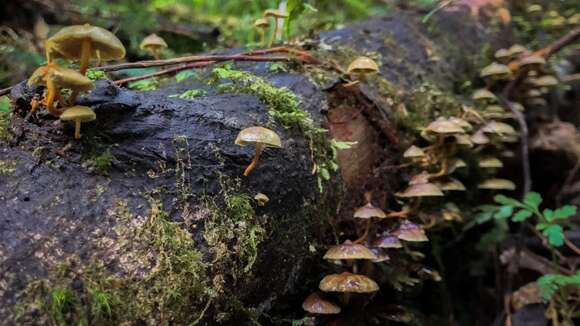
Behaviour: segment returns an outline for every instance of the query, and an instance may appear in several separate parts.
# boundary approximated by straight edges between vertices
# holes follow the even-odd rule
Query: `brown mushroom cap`
[[[470,136],[466,134],[456,134],[452,136],[454,137],[457,144],[469,147],[473,147],[473,143]]]
[[[523,53],[527,51],[527,47],[526,49],[524,46],[517,44],[513,44],[508,50],[508,52],[509,56],[514,57],[518,56]]]
[[[404,152],[403,157],[406,158],[421,158],[426,156],[423,150],[420,148],[414,145],[412,145]]]
[[[473,127],[469,122],[463,119],[456,117],[451,117],[447,120],[459,126],[463,129],[467,131],[470,131]]]
[[[519,63],[521,67],[532,66],[542,66],[546,64],[546,62],[544,58],[540,56],[534,55],[530,55],[525,57],[524,57]]]
[[[307,297],[303,303],[302,307],[305,311],[316,314],[336,314],[340,313],[341,309],[339,306],[327,300],[322,299],[317,293],[313,293]]]
[[[489,137],[487,137],[483,131],[484,130],[479,130],[471,136],[471,140],[474,144],[481,145],[488,144],[490,141]]]
[[[365,219],[374,218],[385,218],[386,216],[385,212],[381,209],[377,207],[376,207],[370,203],[367,203],[367,204],[357,209],[354,213],[354,217],[357,218]]]
[[[503,167],[503,165],[502,161],[495,157],[488,156],[486,157],[481,158],[478,164],[480,168],[499,168]]]
[[[546,75],[541,77],[533,79],[533,84],[538,87],[553,87],[558,85],[559,83],[558,79],[554,76],[550,75]]]
[[[246,128],[240,131],[234,143],[241,146],[247,146],[245,145],[260,143],[266,146],[281,148],[282,147],[280,137],[273,131],[269,129],[262,127],[257,126],[253,127]]]
[[[463,183],[457,179],[450,177],[448,177],[434,183],[443,191],[465,191],[466,189]]]
[[[60,120],[65,121],[76,121],[87,122],[91,121],[96,120],[96,114],[89,107],[83,106],[75,106],[68,108],[64,111],[60,117]]]
[[[74,25],[63,28],[53,36],[47,40],[47,47],[64,57],[70,59],[77,59],[81,57],[82,43],[84,39],[90,39],[92,44],[91,51],[91,57],[98,57],[102,60],[113,60],[125,58],[125,49],[122,43],[114,34],[107,30],[97,26],[86,25]]]
[[[28,81],[28,86],[37,85],[46,85],[47,78],[51,78],[57,87],[62,88],[66,88],[82,92],[90,90],[94,88],[94,82],[90,79],[76,71],[71,69],[61,67],[55,64],[52,64],[40,67],[34,71]]]
[[[375,73],[379,71],[379,68],[376,62],[372,59],[365,56],[361,56],[357,58],[352,62],[351,62],[347,69],[347,73],[350,74],[354,73],[357,74],[364,74]]]
[[[512,181],[505,179],[489,179],[480,183],[478,186],[479,189],[502,190],[515,190],[515,185]]]
[[[423,229],[418,225],[407,220],[404,220],[401,224],[399,228],[394,233],[398,238],[405,241],[414,242],[422,242],[429,241]]]
[[[440,134],[446,134],[465,133],[465,131],[460,125],[445,118],[441,117],[436,120],[432,122],[427,126],[426,131],[433,133]]]
[[[485,78],[491,78],[502,79],[510,77],[512,74],[511,70],[505,65],[494,62],[489,65],[483,68],[480,73],[480,77]]]
[[[501,62],[506,62],[509,60],[510,56],[509,50],[504,48],[501,48],[496,51],[494,55],[495,59]]]
[[[431,175],[426,171],[422,171],[422,172],[413,176],[409,182],[409,185],[412,185],[429,183],[429,179]]]
[[[337,245],[330,247],[324,255],[323,259],[330,260],[342,260],[365,259],[375,259],[377,258],[374,253],[364,246],[359,244],[355,244],[347,240],[342,244]]]
[[[359,293],[371,293],[379,290],[378,284],[367,276],[344,272],[340,274],[331,274],[324,277],[321,281],[319,285],[320,290],[327,292]]]
[[[517,133],[513,127],[505,123],[495,121],[491,121],[484,126],[483,126],[481,130],[485,133],[495,134],[502,135],[517,135]]]
[[[266,205],[269,201],[269,197],[266,195],[260,192],[254,196],[254,198],[258,206],[262,207]]]
[[[159,36],[155,34],[151,34],[144,38],[140,44],[140,49],[145,50],[152,50],[164,48],[167,48],[168,46],[165,40]]]
[[[254,26],[258,28],[266,28],[270,26],[270,24],[268,20],[263,18],[259,18],[261,19],[257,19],[254,23]]]
[[[398,237],[397,237],[393,235],[387,234],[377,238],[373,243],[373,246],[380,248],[386,248],[384,249],[393,248],[402,248],[402,245]]]
[[[371,251],[375,254],[377,258],[370,260],[374,263],[379,263],[383,262],[388,261],[390,260],[390,256],[385,252],[387,251],[381,248],[371,248]]]
[[[440,196],[444,196],[441,190],[435,184],[429,183],[424,183],[418,184],[411,185],[402,192],[394,194],[399,197],[406,198],[421,197]]]
[[[483,102],[495,102],[497,99],[496,95],[487,89],[483,88],[484,89],[479,89],[475,90],[472,96],[472,99],[476,101]]]

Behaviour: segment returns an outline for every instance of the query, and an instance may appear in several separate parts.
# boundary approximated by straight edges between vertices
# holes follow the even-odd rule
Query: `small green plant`
[[[106,76],[105,72],[98,70],[91,70],[89,69],[86,74],[86,76],[90,79],[95,81],[101,79],[108,79],[107,74]]]
[[[570,276],[558,274],[548,274],[544,275],[537,280],[537,283],[540,290],[540,295],[542,300],[546,302],[550,301],[557,292],[564,287],[571,285],[580,286],[580,271],[575,274]]]
[[[50,316],[56,324],[64,324],[64,315],[68,308],[75,306],[76,302],[76,296],[73,291],[68,288],[64,287],[54,287],[49,294],[49,304],[48,308]]]
[[[539,207],[542,202],[542,198],[540,194],[533,192],[526,194],[523,201],[519,201],[515,199],[502,195],[498,195],[494,198],[496,203],[501,204],[494,216],[494,217],[502,219],[510,218],[514,222],[521,222],[529,219],[533,217],[537,218],[536,230],[540,231],[547,239],[550,245],[556,247],[562,246],[565,240],[564,233],[564,228],[569,218],[577,213],[577,206],[566,205],[556,209],[545,209],[541,212]]]
[[[8,128],[9,128],[10,114],[10,102],[8,97],[6,96],[2,96],[4,97],[0,97],[0,141],[4,141],[8,139],[9,135]]]
[[[159,87],[159,80],[155,78],[152,78],[148,79],[136,81],[129,83],[128,88],[133,90],[142,91],[150,91],[157,90]]]
[[[202,89],[191,89],[179,94],[175,94],[168,96],[171,97],[175,97],[188,100],[191,100],[197,97],[199,97],[207,95],[207,91],[206,91]]]
[[[110,150],[111,149],[107,149],[102,153],[92,158],[89,163],[91,167],[92,167],[97,171],[104,174],[108,172],[112,166],[113,162],[115,159]]]
[[[188,79],[195,78],[199,77],[198,76],[198,75],[195,71],[189,70],[185,70],[176,74],[175,77],[176,82],[182,82]]]

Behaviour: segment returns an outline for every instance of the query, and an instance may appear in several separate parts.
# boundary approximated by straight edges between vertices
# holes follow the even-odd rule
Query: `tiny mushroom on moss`
[[[512,181],[505,179],[493,178],[495,179],[489,179],[484,181],[477,185],[479,189],[500,190],[515,190],[515,185]]]
[[[97,26],[93,26],[88,23],[83,25],[76,25],[64,27],[53,36],[46,41],[46,49],[50,63],[56,54],[68,59],[80,59],[79,70],[81,74],[85,74],[92,56],[101,60],[115,60],[124,58],[126,52],[122,43],[114,34],[107,30]]]
[[[368,57],[364,56],[358,57],[350,63],[347,69],[347,74],[352,75],[357,75],[359,79],[363,80],[365,76],[369,74],[376,73],[380,70],[376,62],[372,59]]]
[[[160,58],[159,53],[164,49],[168,47],[168,46],[165,40],[159,36],[155,34],[150,34],[141,41],[140,45],[140,49],[149,52],[157,60]]]
[[[265,18],[272,17],[274,18],[274,30],[269,43],[269,47],[271,47],[275,41],[276,40],[279,28],[279,21],[288,17],[288,14],[282,11],[273,9],[269,9],[264,11],[264,16]]]
[[[273,131],[264,127],[254,126],[241,130],[238,135],[235,141],[235,144],[242,146],[253,144],[256,146],[255,155],[252,161],[245,170],[243,175],[247,177],[257,164],[262,152],[265,147],[273,147],[280,148],[282,147],[280,137]]]
[[[88,122],[96,120],[96,116],[94,112],[88,107],[84,106],[75,106],[68,108],[64,111],[60,117],[60,121],[74,121],[75,125],[75,130],[74,139],[80,139],[81,137],[80,131],[81,127],[81,123]]]
[[[337,305],[329,301],[322,298],[316,293],[311,293],[305,300],[302,305],[302,308],[306,311],[310,313],[317,314],[337,314],[341,312],[341,308]]]

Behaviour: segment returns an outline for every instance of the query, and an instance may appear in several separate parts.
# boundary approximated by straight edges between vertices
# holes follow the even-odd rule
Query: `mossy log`
[[[243,88],[217,86],[206,82],[214,76],[210,70],[200,72],[197,78],[171,83],[155,91],[139,92],[116,87],[110,81],[98,80],[96,89],[79,100],[79,104],[90,106],[97,113],[97,121],[84,125],[81,141],[72,140],[72,127],[42,114],[25,120],[31,98],[43,90],[27,88],[23,82],[12,90],[13,111],[9,129],[12,139],[0,143],[2,169],[0,175],[0,315],[3,321],[46,323],[84,321],[90,324],[128,323],[133,324],[183,324],[201,320],[225,323],[242,320],[273,322],[271,318],[301,318],[300,301],[315,286],[316,276],[312,274],[326,245],[334,240],[328,220],[345,218],[362,200],[362,192],[370,190],[384,199],[396,186],[399,179],[381,167],[398,163],[401,148],[419,124],[433,117],[459,111],[461,104],[454,91],[474,76],[478,59],[500,27],[490,29],[473,18],[468,9],[456,8],[436,14],[428,23],[421,23],[422,14],[399,11],[388,17],[372,19],[343,29],[324,33],[308,47],[312,53],[327,63],[332,59],[344,66],[357,55],[368,55],[379,61],[381,72],[360,84],[360,92],[349,93],[340,87],[340,75],[320,67],[290,66],[288,71],[279,71],[264,63],[233,64],[231,69],[247,71],[273,88],[263,88],[249,96]],[[251,176],[240,176],[253,156],[253,148],[233,144],[239,130],[252,125],[270,126],[282,137],[283,149],[266,149]],[[269,96],[278,97],[283,86],[299,99],[298,109],[309,114],[314,127],[329,129],[330,133],[305,134],[304,125],[289,126],[275,117]],[[330,167],[333,159],[329,138],[359,142],[352,149],[339,152],[340,173],[331,173],[330,181],[312,173],[314,165]],[[171,96],[192,89],[203,89],[202,96],[187,100]],[[252,197],[261,191],[271,199],[265,207],[257,206]],[[222,86],[233,80],[220,80]]]

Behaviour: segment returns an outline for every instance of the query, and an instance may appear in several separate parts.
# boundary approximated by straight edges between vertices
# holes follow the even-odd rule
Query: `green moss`
[[[17,161],[11,160],[0,160],[0,176],[9,176],[13,174],[16,171]]]
[[[191,89],[179,94],[170,95],[169,97],[175,97],[188,100],[191,100],[198,97],[206,96],[207,94],[206,90],[200,89]]]
[[[5,141],[9,140],[9,134],[10,113],[5,104],[3,103],[7,103],[7,97],[3,97],[1,98],[0,99],[0,141]]]
[[[109,171],[112,166],[113,162],[115,158],[109,149],[104,150],[104,151],[88,160],[87,164],[95,170],[100,173],[105,174]]]
[[[188,138],[184,135],[174,137],[173,144],[175,148],[175,158],[176,162],[175,171],[175,186],[178,200],[182,203],[185,203],[192,195],[191,188],[191,175],[192,163],[189,148]]]

